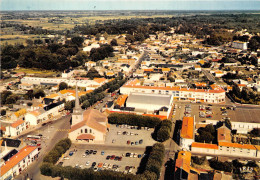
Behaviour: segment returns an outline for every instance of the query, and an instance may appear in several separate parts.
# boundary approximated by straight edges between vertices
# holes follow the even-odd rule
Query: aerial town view
[[[0,180],[162,180],[253,180],[260,179],[260,1],[248,0],[249,1],[189,0],[182,1],[174,0],[151,1],[145,0],[92,0],[1,0],[0,5],[1,28],[0,41],[1,72],[0,89],[1,96],[0,137]]]

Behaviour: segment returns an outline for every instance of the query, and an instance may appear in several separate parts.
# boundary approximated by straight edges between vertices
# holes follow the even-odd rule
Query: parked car
[[[131,142],[129,139],[127,142],[128,146]]]
[[[140,143],[137,141],[136,140],[135,145],[138,145]]]
[[[126,153],[125,157],[130,157],[130,154],[132,153]]]
[[[87,161],[86,164],[86,166],[90,165],[90,161]]]
[[[101,151],[101,155],[104,155],[106,153],[103,151]]]
[[[74,153],[75,152],[71,151],[69,152],[69,156],[72,156]]]
[[[138,158],[141,158],[143,156],[140,154],[138,154]]]
[[[111,156],[107,156],[106,159],[107,160],[109,160]]]
[[[93,162],[92,165],[92,167],[96,166],[96,162]]]
[[[143,139],[141,139],[140,141],[139,139],[139,144],[142,144],[143,143]]]
[[[62,159],[67,160],[69,160],[69,158],[70,157],[66,156]]]
[[[62,166],[63,164],[63,162],[60,162],[59,161],[58,166]]]
[[[110,160],[114,160],[115,159],[115,155],[112,155],[110,158]]]
[[[121,161],[122,159],[122,157],[120,157],[119,156],[118,161]]]
[[[103,163],[99,163],[97,167],[100,168],[104,167],[103,166]]]
[[[93,152],[94,155],[98,153],[97,152],[96,150],[94,151]]]
[[[212,118],[212,115],[207,115],[206,118]]]

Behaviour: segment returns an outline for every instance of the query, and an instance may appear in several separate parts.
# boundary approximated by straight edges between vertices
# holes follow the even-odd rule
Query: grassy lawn
[[[24,72],[28,74],[34,74],[47,76],[56,75],[57,73],[57,72],[49,70],[42,70],[34,68],[31,69],[27,68],[20,68],[13,71],[17,73],[22,72]]]

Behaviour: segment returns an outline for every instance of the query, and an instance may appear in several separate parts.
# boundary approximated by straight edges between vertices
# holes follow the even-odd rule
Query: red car
[[[131,142],[129,139],[127,142],[128,146]]]
[[[120,157],[119,156],[118,161],[121,161],[122,159],[122,157]]]
[[[110,158],[110,160],[114,160],[115,159],[115,155],[112,155]]]

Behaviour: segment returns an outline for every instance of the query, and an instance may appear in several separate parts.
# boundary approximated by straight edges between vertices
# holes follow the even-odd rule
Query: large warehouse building
[[[170,108],[172,105],[173,99],[172,95],[153,94],[135,93],[131,93],[128,98],[126,102],[126,107],[135,107],[135,111],[142,112],[147,114],[151,113],[152,114],[157,110],[164,109],[166,115],[166,112],[171,111],[168,109],[172,109]]]

